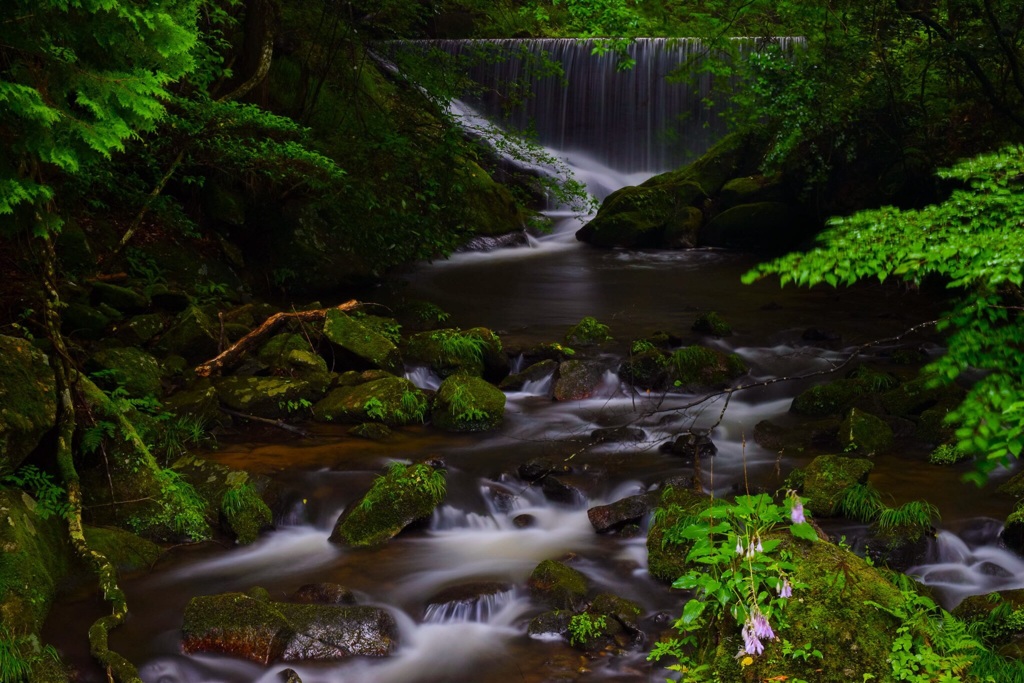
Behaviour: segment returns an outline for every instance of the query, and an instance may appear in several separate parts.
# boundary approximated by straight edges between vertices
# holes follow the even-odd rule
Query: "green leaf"
[[[705,607],[705,602],[691,598],[684,607],[682,615],[682,620],[684,624],[691,624],[699,618],[704,611]]]
[[[811,525],[805,522],[806,523],[793,524],[788,527],[792,535],[796,538],[812,542],[817,542],[819,538],[817,533]]]

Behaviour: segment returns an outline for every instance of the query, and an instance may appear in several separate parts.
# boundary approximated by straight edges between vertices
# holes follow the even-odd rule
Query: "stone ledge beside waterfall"
[[[701,247],[713,247],[757,251],[778,251],[794,246],[811,235],[815,225],[807,209],[797,199],[794,184],[782,174],[763,176],[757,171],[764,144],[756,135],[729,134],[693,164],[651,178],[640,185],[624,187],[608,196],[595,217],[576,233],[577,240],[599,247],[678,249]]]

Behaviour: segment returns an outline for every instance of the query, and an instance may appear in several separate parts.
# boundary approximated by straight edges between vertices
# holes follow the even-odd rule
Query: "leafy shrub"
[[[610,341],[612,338],[609,333],[609,327],[592,317],[588,316],[583,318],[566,333],[564,340],[566,344],[595,344]]]

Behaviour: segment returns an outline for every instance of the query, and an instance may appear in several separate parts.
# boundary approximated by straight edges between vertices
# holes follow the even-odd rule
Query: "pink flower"
[[[799,498],[794,495],[793,498],[793,504],[790,513],[792,524],[800,524],[806,522],[803,506]]]
[[[751,619],[753,633],[755,637],[772,640],[777,639],[766,617],[758,611],[752,614]]]
[[[788,579],[783,578],[782,582],[778,589],[778,593],[780,598],[790,598],[792,595],[792,587]]]

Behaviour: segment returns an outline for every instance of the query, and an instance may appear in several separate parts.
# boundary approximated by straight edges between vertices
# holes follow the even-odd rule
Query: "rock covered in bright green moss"
[[[681,519],[694,515],[707,508],[711,503],[711,499],[703,494],[699,494],[687,487],[669,486],[661,491],[658,505],[660,512],[653,517],[649,528],[647,541],[648,567],[651,576],[670,585],[686,571],[686,557],[691,547],[687,544],[674,542],[667,534]]]
[[[532,594],[544,603],[554,609],[562,609],[579,610],[585,606],[589,586],[586,577],[579,571],[563,563],[552,560],[543,560],[532,572],[527,582]]]
[[[846,489],[852,485],[866,483],[868,475],[875,464],[871,460],[835,455],[825,455],[815,458],[804,470],[804,481],[803,494],[806,498],[805,507],[816,516],[823,517],[831,516]]]
[[[397,347],[391,341],[369,326],[362,324],[359,320],[333,308],[327,312],[323,329],[324,336],[332,343],[339,352],[350,354],[352,358],[372,367],[381,369],[396,375],[401,375],[404,369],[402,357]]]
[[[481,378],[459,374],[446,378],[438,388],[431,411],[431,418],[434,426],[445,431],[458,432],[472,432],[487,431],[498,428],[503,421],[506,399],[506,394]]]
[[[695,345],[676,350],[670,357],[668,362],[671,378],[686,390],[704,390],[720,386],[746,373],[748,369],[741,359],[735,354],[726,354],[716,349]]]
[[[54,376],[46,356],[26,340],[7,336],[0,336],[0,472],[12,471],[18,467],[25,458],[38,444],[43,435],[54,426],[56,417],[56,392]]]
[[[706,194],[699,184],[686,180],[667,182],[654,186],[628,186],[615,191],[606,198],[596,216],[576,233],[577,240],[599,247],[657,248],[666,246],[667,233],[679,247],[695,246],[703,215],[697,206],[705,200]]]
[[[220,400],[212,381],[208,378],[198,378],[179,391],[164,399],[163,403],[165,408],[173,414],[179,417],[188,417],[197,421],[202,426],[208,429],[223,423],[227,423],[230,419],[220,408]]]
[[[797,568],[792,579],[794,586],[805,584],[803,588],[795,588],[785,607],[785,624],[776,619],[773,624],[778,640],[764,640],[765,651],[741,671],[735,653],[743,645],[736,625],[732,646],[721,647],[714,668],[723,680],[772,681],[787,677],[812,681],[860,681],[865,674],[870,674],[875,681],[892,681],[890,657],[900,621],[890,613],[871,604],[875,603],[892,610],[903,603],[901,592],[876,569],[849,551],[826,541],[811,543],[784,537],[783,547],[791,552]],[[822,657],[797,658],[783,654],[783,639],[798,648],[807,643],[822,653]]]
[[[266,665],[275,661],[325,661],[342,659],[353,656],[388,656],[397,647],[398,629],[393,617],[384,609],[375,607],[319,604],[299,604],[271,602],[260,593],[249,592],[194,597],[185,610],[182,647],[185,653],[209,652],[244,658]]]
[[[354,423],[377,422],[391,427],[424,422],[429,402],[424,392],[407,379],[387,375],[377,379],[352,386],[340,386],[334,389],[312,407],[313,418],[323,422]]]
[[[103,374],[96,379],[98,385],[108,390],[118,387],[124,388],[130,395],[138,397],[159,396],[161,392],[164,369],[153,356],[137,348],[131,347],[116,347],[98,350],[85,365],[90,372]]]
[[[330,538],[331,542],[354,547],[369,547],[383,544],[415,522],[429,518],[435,508],[445,499],[445,476],[443,471],[425,464],[407,465],[396,463],[391,466],[386,474],[376,479],[368,492],[358,500],[349,504],[336,522]]]
[[[266,501],[273,500],[274,495],[270,479],[264,476],[256,476],[228,466],[191,455],[185,455],[173,463],[172,468],[194,487],[206,504],[206,517],[211,526],[218,526],[242,545],[253,543],[261,532],[273,528],[273,515]]]
[[[213,384],[221,403],[232,410],[248,415],[270,418],[308,417],[315,402],[322,398],[327,386],[327,378],[312,376],[308,378],[278,377],[249,377],[233,376],[213,379]]]
[[[568,635],[571,644],[578,649],[590,652],[607,649],[608,645],[623,648],[638,644],[643,641],[643,635],[639,628],[639,618],[642,612],[638,604],[630,600],[608,593],[603,593],[594,597],[585,610],[576,614],[569,620]]]
[[[459,373],[483,377],[495,381],[501,381],[508,373],[508,361],[499,336],[487,328],[478,327],[469,329],[448,328],[412,334],[403,343],[403,352],[408,362],[426,365],[442,378]]]
[[[311,349],[309,341],[302,335],[291,333],[283,333],[271,337],[260,349],[257,356],[260,362],[278,373],[296,374],[300,376],[309,374],[324,375],[328,373],[326,361]]]

